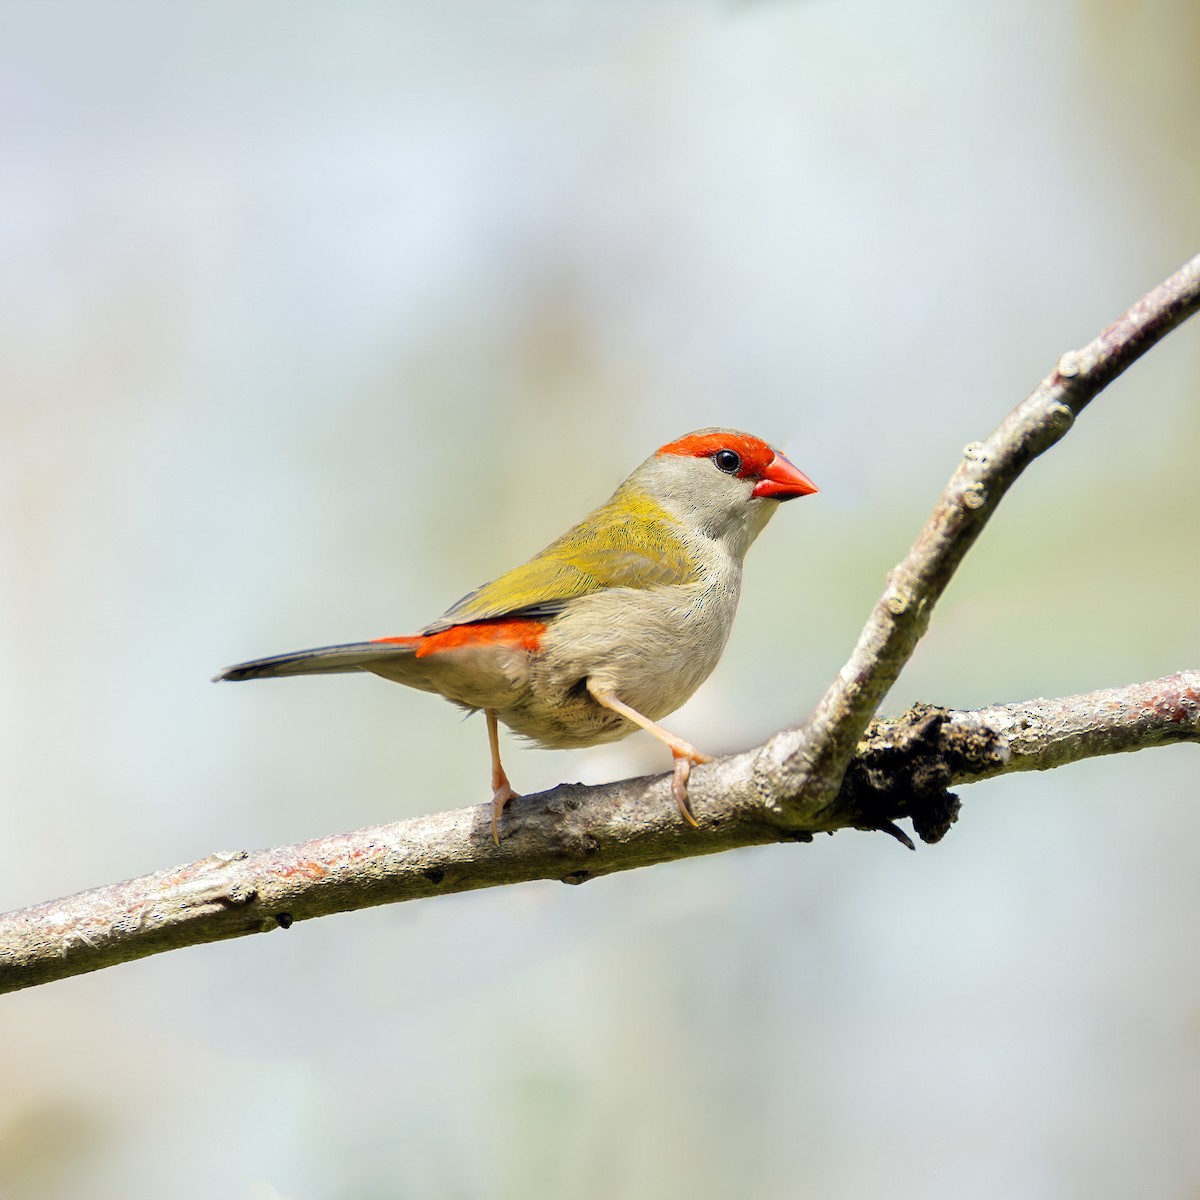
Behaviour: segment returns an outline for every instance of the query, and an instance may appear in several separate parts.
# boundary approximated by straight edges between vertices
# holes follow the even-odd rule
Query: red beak
[[[781,501],[815,493],[819,490],[804,473],[797,468],[782,454],[777,453],[763,472],[760,481],[753,487],[752,496],[762,498],[771,498]]]

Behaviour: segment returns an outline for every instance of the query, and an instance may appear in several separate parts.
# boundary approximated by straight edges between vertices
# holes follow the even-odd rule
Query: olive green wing
[[[645,588],[689,582],[697,577],[697,567],[680,538],[676,522],[663,510],[646,499],[635,505],[615,499],[562,536],[534,558],[464,596],[421,632],[430,633],[455,625],[507,617],[551,618],[571,599],[613,587]]]

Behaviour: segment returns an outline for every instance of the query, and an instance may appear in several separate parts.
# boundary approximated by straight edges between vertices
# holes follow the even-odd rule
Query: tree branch
[[[832,800],[863,732],[927,628],[936,602],[1008,489],[1027,466],[1066,434],[1079,414],[1100,391],[1200,307],[1200,258],[1198,254],[1121,316],[1081,350],[1063,353],[1055,368],[1023,403],[1014,408],[985,442],[972,442],[907,557],[890,572],[888,585],[872,613],[851,656],[803,728],[783,731],[768,742],[760,764],[765,790],[781,797],[824,795]]]
[[[813,833],[852,826],[878,828],[907,815],[927,840],[937,840],[958,807],[945,787],[1014,771],[1050,769],[1081,758],[1200,738],[1200,670],[1138,685],[1056,700],[956,712],[919,705],[899,719],[874,723],[852,764],[837,804],[812,806],[800,827],[785,828],[764,819],[763,810],[747,799],[756,751],[723,759],[693,779],[698,831],[679,821],[667,776],[634,779],[596,787],[567,785],[512,803],[501,849],[491,843],[489,805],[469,807],[268,850],[228,853],[0,916],[0,992],[11,991],[184,946],[288,927],[295,921],[387,903],[540,879],[575,883],[636,867],[766,842],[811,841]]]
[[[938,841],[957,815],[958,804],[947,788],[1014,772],[1051,770],[1083,759],[1189,741],[1200,742],[1200,671],[1189,671],[1144,683],[1051,700],[1040,699],[973,710],[949,710],[918,704],[898,719],[873,721],[844,778],[835,807],[839,813],[858,812],[870,828],[907,815],[924,841]]]
[[[851,657],[803,727],[778,732],[761,747],[694,770],[690,790],[699,830],[680,822],[666,775],[597,786],[565,785],[510,805],[501,847],[491,844],[489,805],[465,808],[269,850],[225,854],[0,916],[0,992],[11,991],[180,947],[291,926],[294,921],[385,903],[537,879],[575,883],[617,871],[754,844],[811,839],[814,832],[850,827],[885,829],[908,842],[892,822],[907,815],[925,841],[936,841],[953,821],[958,806],[946,787],[1014,770],[1045,769],[1084,757],[1200,737],[1200,671],[1084,697],[959,712],[919,706],[897,721],[868,723],[927,627],[934,605],[1001,498],[1024,468],[1065,434],[1078,414],[1103,387],[1200,306],[1199,255],[1081,350],[1062,355],[1056,369],[983,443],[972,443],[907,558],[893,570]]]

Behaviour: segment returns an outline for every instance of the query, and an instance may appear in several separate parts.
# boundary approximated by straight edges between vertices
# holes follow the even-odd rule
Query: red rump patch
[[[708,457],[723,449],[734,450],[742,459],[742,468],[736,473],[739,478],[751,478],[761,476],[776,456],[775,452],[767,443],[751,435],[730,431],[717,430],[691,434],[663,446],[657,452],[658,456],[669,454],[702,458]]]
[[[429,635],[378,638],[374,642],[416,646],[416,657],[421,658],[441,652],[465,647],[507,644],[516,649],[536,652],[546,628],[546,623],[528,619],[514,618],[457,625]]]

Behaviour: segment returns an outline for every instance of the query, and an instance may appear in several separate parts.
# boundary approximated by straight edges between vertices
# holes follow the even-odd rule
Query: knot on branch
[[[929,845],[941,840],[955,821],[960,808],[958,797],[947,789],[954,777],[990,766],[1007,757],[1008,749],[1004,737],[981,723],[952,719],[948,709],[918,703],[897,719],[876,719],[868,728],[843,781],[836,805],[852,814],[857,828],[884,830],[911,846],[906,836],[893,823],[907,816],[919,838]]]

